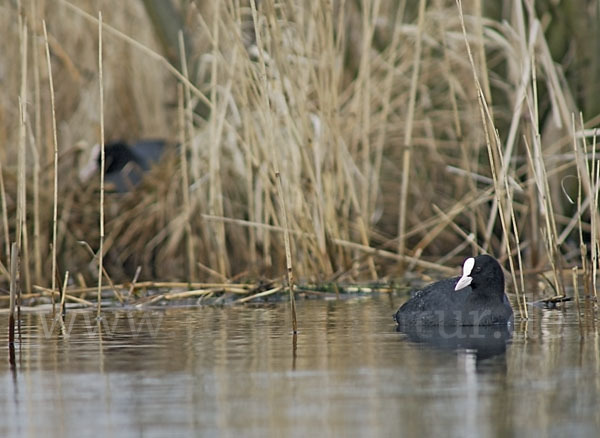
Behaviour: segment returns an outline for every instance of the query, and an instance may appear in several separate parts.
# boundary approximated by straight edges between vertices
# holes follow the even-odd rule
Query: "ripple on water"
[[[323,301],[298,301],[299,333],[295,340],[291,334],[288,303],[259,306],[195,307],[162,308],[143,311],[127,309],[104,312],[99,325],[93,312],[69,311],[63,331],[49,315],[23,314],[23,339],[16,352],[17,364],[13,370],[7,360],[0,363],[0,401],[4,421],[0,423],[0,436],[117,434],[121,436],[160,435],[321,436],[391,436],[403,431],[408,435],[495,436],[499,434],[557,434],[589,436],[599,428],[600,386],[597,326],[586,325],[581,338],[576,314],[568,306],[566,311],[532,309],[529,321],[516,321],[510,340],[494,354],[483,357],[484,346],[417,338],[412,333],[398,333],[391,316],[400,302],[388,295],[357,300]],[[0,354],[8,355],[6,332],[2,331]],[[6,315],[0,315],[0,325],[7,324]]]

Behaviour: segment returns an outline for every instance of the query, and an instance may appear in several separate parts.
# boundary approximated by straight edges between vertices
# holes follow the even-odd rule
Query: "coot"
[[[141,180],[144,172],[148,171],[153,164],[159,161],[163,154],[165,148],[166,142],[162,140],[142,140],[130,145],[123,141],[114,141],[105,144],[105,184],[110,188],[120,192],[125,192],[137,185]],[[80,179],[85,182],[96,172],[100,169],[100,146],[97,144],[92,148],[90,157],[87,163],[79,172]]]
[[[411,299],[402,305],[394,316],[398,324],[405,327],[414,326],[454,325],[473,326],[483,326],[512,323],[513,317],[513,311],[504,291],[504,275],[501,267],[495,259],[488,255],[481,255],[474,258],[467,258],[464,263],[462,276],[443,280],[429,285],[422,289],[415,292]]]

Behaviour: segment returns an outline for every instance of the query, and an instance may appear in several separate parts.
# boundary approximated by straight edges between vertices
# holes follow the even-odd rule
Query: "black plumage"
[[[463,276],[442,280],[415,292],[411,299],[402,305],[396,313],[394,317],[398,324],[404,327],[446,325],[483,326],[499,324],[506,324],[513,321],[513,311],[504,291],[504,274],[498,262],[492,257],[487,254],[465,260],[463,267]]]

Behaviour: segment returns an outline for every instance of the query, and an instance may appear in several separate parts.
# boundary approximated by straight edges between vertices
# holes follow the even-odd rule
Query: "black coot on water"
[[[421,290],[415,292],[412,298],[401,306],[394,316],[399,325],[405,327],[445,325],[466,326],[485,326],[512,323],[513,317],[513,311],[504,291],[504,275],[501,267],[495,259],[488,255],[481,255],[474,258],[467,258],[464,263],[462,276],[443,280],[429,285]]]

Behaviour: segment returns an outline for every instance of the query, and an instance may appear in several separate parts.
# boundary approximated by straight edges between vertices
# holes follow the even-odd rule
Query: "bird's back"
[[[512,320],[512,309],[508,300],[503,293],[501,301],[489,303],[489,297],[480,297],[469,286],[457,291],[453,290],[459,278],[455,277],[431,284],[416,292],[411,299],[402,305],[395,315],[395,320],[402,326],[462,325],[491,325],[505,323]]]

